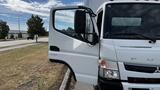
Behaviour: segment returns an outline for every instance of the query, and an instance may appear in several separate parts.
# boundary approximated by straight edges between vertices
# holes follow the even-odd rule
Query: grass
[[[48,53],[47,55],[48,49],[47,44],[37,44],[39,45],[34,45],[23,48],[0,52],[0,90],[58,90],[60,84],[66,69],[63,65],[59,64],[52,63],[48,61]]]

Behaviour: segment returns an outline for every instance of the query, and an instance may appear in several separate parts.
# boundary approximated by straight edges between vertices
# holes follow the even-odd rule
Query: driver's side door
[[[99,50],[99,45],[98,43],[99,42],[95,43],[95,39],[97,40],[99,38],[95,38],[95,34],[96,30],[98,31],[96,26],[94,26],[96,22],[93,21],[94,17],[93,17],[88,13],[86,12],[87,10],[79,8],[80,7],[58,7],[60,8],[55,8],[52,10],[51,11],[50,18],[50,22],[49,41],[49,59],[53,60],[58,60],[65,63],[66,64],[70,67],[74,74],[77,80],[77,81],[81,81],[87,83],[96,85],[97,84],[98,72],[98,68]],[[94,46],[93,44],[94,41]]]

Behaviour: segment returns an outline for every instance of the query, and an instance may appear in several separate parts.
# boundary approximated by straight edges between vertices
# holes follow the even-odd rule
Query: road
[[[94,89],[93,85],[91,85],[83,83],[77,82],[76,85],[75,85],[73,90],[94,90]]]
[[[37,41],[34,40],[16,40],[12,41],[6,41],[0,42],[0,48],[3,47],[14,46],[19,45],[33,43]],[[48,42],[48,38],[39,38],[38,41],[41,42]]]

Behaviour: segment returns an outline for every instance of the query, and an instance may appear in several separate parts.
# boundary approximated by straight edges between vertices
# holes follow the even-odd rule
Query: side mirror
[[[74,18],[75,22],[74,20],[75,26],[74,24],[75,32],[79,34],[84,34],[85,33],[86,25],[86,12],[81,10],[77,10],[75,13],[75,20]]]
[[[95,45],[99,42],[99,38],[97,34],[95,33],[93,33],[93,42],[92,40],[91,45]]]

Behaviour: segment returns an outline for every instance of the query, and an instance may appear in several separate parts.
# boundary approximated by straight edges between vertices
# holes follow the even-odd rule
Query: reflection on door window
[[[60,31],[70,35],[73,36],[74,36],[75,33],[74,28],[74,20],[75,10],[58,10],[60,11],[56,11],[55,16],[55,28]]]
[[[86,32],[85,36],[86,40],[89,40],[87,41],[92,42],[93,38],[93,34],[94,30],[92,21],[89,14],[86,14],[86,28],[85,32]]]
[[[86,22],[85,33],[76,33],[74,25],[75,23],[75,14],[77,10],[59,10],[55,12],[54,22],[54,26],[56,30],[62,32],[62,33],[75,38],[80,40],[88,42],[92,42],[93,40],[93,34],[94,30],[93,26],[94,27],[90,16],[89,13],[86,13]]]
[[[135,18],[131,17],[113,17],[112,20],[112,26],[141,26],[142,19],[141,18],[137,18],[133,17]]]

